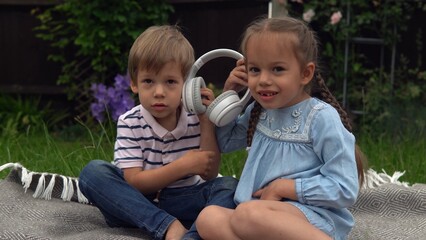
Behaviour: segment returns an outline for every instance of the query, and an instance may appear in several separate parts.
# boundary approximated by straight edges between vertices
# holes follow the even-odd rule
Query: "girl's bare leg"
[[[231,228],[231,218],[233,215],[234,210],[212,205],[207,207],[202,210],[197,219],[196,222],[197,231],[204,240],[210,240],[208,239],[219,240],[217,239],[226,240],[236,240],[240,239],[236,236]]]
[[[314,239],[318,240],[323,239],[331,240],[331,237],[326,234],[308,222],[308,221],[302,212],[296,207],[288,203],[277,201],[257,200],[255,201],[251,201],[238,205],[234,212],[232,217],[227,216],[227,219],[230,219],[231,223],[230,222],[232,232],[241,239],[247,240],[254,239],[310,239]],[[219,222],[216,226],[220,226],[223,224]]]

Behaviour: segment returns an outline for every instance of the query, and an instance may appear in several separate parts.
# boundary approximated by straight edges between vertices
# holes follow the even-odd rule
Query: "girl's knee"
[[[258,201],[249,201],[240,204],[237,206],[230,220],[232,229],[237,233],[249,231],[255,229],[255,226],[258,225],[258,221],[264,218],[264,209],[262,205],[258,204]]]
[[[203,226],[208,224],[213,221],[214,221],[215,217],[218,216],[219,212],[219,207],[214,205],[210,205],[210,206],[205,207],[200,213],[197,218],[196,223],[197,229],[199,225],[201,225]]]

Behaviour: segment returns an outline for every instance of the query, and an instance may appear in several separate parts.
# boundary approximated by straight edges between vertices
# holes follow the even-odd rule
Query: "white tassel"
[[[64,188],[64,192],[65,191],[63,200],[66,201],[71,201],[72,197],[74,193],[74,189],[72,180],[69,178],[67,178],[67,181],[66,192]]]
[[[36,189],[33,195],[34,198],[38,198],[41,197],[45,189],[45,174],[47,173],[42,173],[40,176]]]
[[[61,197],[63,201],[70,201],[72,199],[73,193],[73,188],[71,179],[65,176],[61,176],[63,180],[63,188],[62,192]]]
[[[27,170],[28,169],[22,168],[22,174],[21,181],[23,185],[24,191],[25,189],[25,193],[26,193],[31,184],[33,175],[33,172],[29,172],[29,174]]]
[[[79,185],[78,179],[75,179],[76,184],[77,188],[77,190],[78,202],[88,204],[89,202],[89,200],[82,194],[80,190]]]
[[[53,173],[42,173],[29,171],[19,163],[7,163],[0,166],[0,172],[8,168],[21,169],[21,182],[26,193],[30,186],[32,182],[34,174],[40,175],[36,189],[33,195],[34,198],[43,198],[49,201],[52,197],[53,191],[56,181],[56,176],[60,176],[63,180],[63,187],[61,195],[61,199],[65,201],[71,201],[75,191],[73,184],[76,183],[77,198],[80,203],[89,203],[88,199],[82,194],[79,188],[78,183],[78,178],[74,178],[61,175]],[[50,182],[46,188],[46,175],[51,175]]]
[[[57,174],[52,174],[50,181],[48,185],[44,191],[41,197],[47,200],[50,200],[51,198],[51,197],[53,190],[55,182],[55,179]]]
[[[390,183],[408,187],[408,183],[406,182],[401,182],[400,183],[399,178],[405,174],[405,170],[404,172],[396,172],[391,176],[390,176],[382,169],[383,173],[378,173],[372,169],[368,169],[365,176],[365,180],[363,186],[361,187],[365,189],[369,188],[373,188],[378,187],[384,184]]]
[[[68,198],[67,194],[68,190],[68,178],[64,176],[61,176],[61,177],[63,180],[63,187],[61,195],[61,200],[62,198],[65,202],[66,200],[64,199]]]
[[[7,168],[15,168],[15,169],[19,167],[21,167],[23,166],[18,163],[5,163],[7,164],[2,164],[4,165],[0,166],[0,172],[6,169]]]

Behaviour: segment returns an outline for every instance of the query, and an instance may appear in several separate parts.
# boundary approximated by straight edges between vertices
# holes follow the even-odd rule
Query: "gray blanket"
[[[0,239],[120,239],[124,240],[131,239],[150,239],[142,230],[123,228],[109,228],[105,223],[103,217],[97,208],[89,204],[78,203],[78,190],[74,191],[68,201],[64,201],[62,181],[57,180],[47,200],[33,197],[39,181],[39,174],[34,174],[32,182],[23,188],[22,175],[22,169],[13,168],[6,179],[0,181]],[[362,190],[356,204],[351,208],[356,220],[356,224],[348,239],[425,239],[426,231],[426,184],[416,184],[410,187],[392,183],[384,183],[375,187],[371,186]],[[51,178],[46,177],[44,187],[50,182]]]

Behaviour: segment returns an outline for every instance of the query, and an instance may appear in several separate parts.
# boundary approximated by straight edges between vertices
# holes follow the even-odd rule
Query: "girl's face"
[[[276,109],[291,106],[310,97],[304,90],[304,86],[309,83],[312,78],[315,68],[314,63],[309,63],[305,66],[301,66],[295,54],[295,50],[293,46],[294,36],[287,34],[265,33],[251,36],[246,45],[246,53],[248,76],[248,86],[254,99],[264,108],[269,109]]]
[[[131,88],[134,93],[138,94],[140,102],[145,109],[151,113],[158,123],[170,131],[175,128],[178,119],[177,112],[181,102],[181,94],[184,81],[184,78],[181,73],[180,65],[174,62],[167,62],[160,71],[148,71],[144,69],[139,69],[137,75],[137,80],[136,84],[131,81]]]

